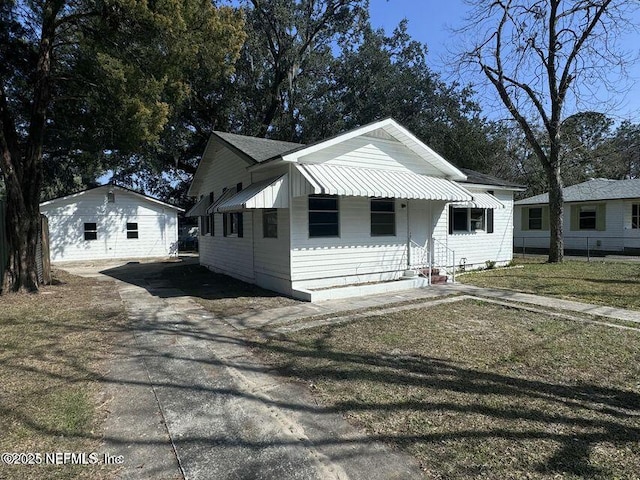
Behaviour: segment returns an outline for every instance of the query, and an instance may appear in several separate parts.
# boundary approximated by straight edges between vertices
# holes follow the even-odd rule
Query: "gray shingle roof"
[[[466,183],[486,185],[490,185],[506,187],[513,188],[524,188],[524,186],[505,180],[495,177],[491,175],[485,174],[469,169],[463,168],[459,169],[467,176],[467,180],[460,183]]]
[[[303,146],[303,144],[247,136],[223,132],[216,131],[213,133],[232,147],[259,163]]]
[[[640,198],[640,179],[617,180],[603,179],[595,179],[586,182],[563,188],[564,202],[571,202],[598,201],[613,199],[619,199]],[[548,192],[514,202],[516,205],[547,204],[549,200]]]
[[[216,131],[213,133],[230,146],[255,161],[260,163],[273,158],[299,149],[306,146],[304,144],[282,141],[261,138]],[[521,185],[469,169],[459,168],[467,176],[467,180],[463,183],[490,185],[512,188],[524,188]],[[316,142],[317,143],[323,142],[327,139]]]

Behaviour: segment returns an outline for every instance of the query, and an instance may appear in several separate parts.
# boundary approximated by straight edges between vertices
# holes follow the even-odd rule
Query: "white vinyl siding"
[[[486,231],[486,210],[485,214],[485,228],[474,231],[454,231],[452,235],[447,235],[449,223],[449,209],[445,209],[437,224],[434,234],[441,241],[445,241],[447,247],[455,252],[457,266],[464,262],[470,268],[484,266],[487,259],[501,263],[512,261],[513,243],[512,233],[513,229],[513,195],[511,191],[495,190],[494,195],[506,208],[493,209],[493,234]]]
[[[219,272],[250,282],[254,282],[253,251],[253,212],[244,212],[242,216],[243,224],[243,235],[240,239],[236,234],[232,236],[223,236],[223,215],[217,213],[213,215],[213,230],[217,234],[199,237],[199,246],[200,264]],[[214,191],[214,200],[219,198],[223,193],[223,189],[235,188],[241,181],[244,188],[251,183],[250,175],[246,170],[248,163],[226,148],[220,148],[214,160],[209,152],[203,159],[203,166],[206,170],[202,172],[201,191],[194,193],[198,195],[208,195],[209,192]]]
[[[109,202],[106,189],[96,189],[69,198],[56,200],[46,205],[41,206],[41,212],[48,217],[49,225],[51,258],[53,262],[117,258],[130,258],[163,257],[169,255],[177,243],[177,214],[176,210],[143,199],[133,194],[116,189],[113,203]],[[96,240],[85,240],[85,224],[96,224]],[[137,223],[138,239],[134,240],[128,239],[127,224]]]
[[[397,278],[406,265],[406,213],[397,217],[397,232],[404,232],[400,235],[380,237],[370,235],[370,199],[366,197],[339,197],[340,213],[340,238],[324,237],[310,238],[308,234],[308,197],[293,198],[293,210],[291,244],[292,279],[297,285],[311,287],[343,284],[356,281],[355,277],[363,278],[368,275],[386,273],[388,278]],[[400,200],[396,200],[396,210],[400,210]]]
[[[383,170],[410,172],[440,177],[444,174],[438,169],[425,161],[412,151],[403,145],[395,141],[366,137],[357,137],[317,152],[303,157],[299,160],[304,163],[324,163],[328,165],[369,168]]]

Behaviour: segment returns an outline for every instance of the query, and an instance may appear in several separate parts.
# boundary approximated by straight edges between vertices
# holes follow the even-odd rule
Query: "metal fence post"
[[[590,262],[590,251],[589,238],[587,235],[586,240],[587,257],[587,261]]]

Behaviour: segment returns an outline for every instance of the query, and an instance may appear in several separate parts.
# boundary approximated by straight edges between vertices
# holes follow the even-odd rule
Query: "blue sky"
[[[383,27],[388,34],[404,18],[408,18],[408,32],[415,39],[428,45],[428,63],[433,70],[441,73],[444,79],[450,81],[455,78],[446,66],[448,50],[455,49],[455,40],[451,33],[451,29],[463,25],[469,7],[461,0],[381,0],[370,0],[370,13],[372,25],[376,27]],[[615,99],[616,105],[605,112],[617,120],[628,119],[635,123],[640,123],[640,61],[629,67],[628,93]],[[623,49],[640,53],[640,34],[635,32],[622,39],[621,44]],[[496,103],[480,95],[478,99],[484,109],[484,114],[493,117],[506,117],[506,112],[495,110],[491,105]],[[640,12],[636,13],[635,25],[640,25]]]

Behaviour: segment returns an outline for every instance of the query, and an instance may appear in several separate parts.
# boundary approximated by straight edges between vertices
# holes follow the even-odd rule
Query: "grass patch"
[[[227,317],[251,312],[255,312],[297,304],[299,301],[225,275],[215,273],[200,265],[188,264],[184,264],[164,269],[161,275],[175,287],[183,291],[207,310],[219,317]]]
[[[504,288],[523,292],[583,301],[590,303],[630,309],[640,310],[640,263],[566,261],[561,264],[553,264],[545,263],[541,260],[521,262],[518,258],[516,262],[522,264],[524,268],[488,270],[468,273],[459,277],[460,282],[491,288]]]
[[[384,441],[417,457],[427,478],[638,478],[640,471],[640,333],[551,318],[547,315],[469,300],[445,306],[407,311],[303,331],[275,338],[254,338],[255,351],[284,374],[313,386],[318,402],[330,411],[337,411],[362,428],[373,438]]]
[[[62,271],[55,271],[55,285],[43,287],[39,295],[13,294],[0,296],[0,376],[2,383],[0,394],[0,452],[100,452],[100,427],[106,413],[99,407],[100,381],[105,362],[109,360],[117,336],[124,326],[125,318],[121,303],[113,284],[72,276]],[[52,465],[12,466],[0,465],[0,478],[56,479],[61,478],[108,478],[113,471],[112,467],[92,466]]]

